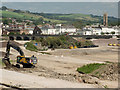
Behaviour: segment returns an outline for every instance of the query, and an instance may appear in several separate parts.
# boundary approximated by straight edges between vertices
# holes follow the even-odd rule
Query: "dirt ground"
[[[74,85],[74,83],[80,83],[75,87],[80,87],[82,88],[81,84],[84,84],[78,79],[79,73],[75,70],[77,70],[77,68],[83,65],[91,63],[105,63],[106,61],[113,62],[118,62],[118,54],[119,50],[117,46],[109,46],[102,44],[104,45],[100,45],[100,47],[92,48],[87,48],[69,49],[57,49],[52,51],[50,50],[46,51],[46,52],[51,54],[52,55],[44,54],[40,53],[42,52],[36,52],[30,51],[25,49],[23,45],[26,42],[18,41],[16,42],[19,43],[23,43],[20,46],[24,52],[26,56],[30,56],[35,55],[38,59],[38,63],[35,68],[30,69],[30,68],[12,69],[9,70],[17,72],[24,74],[25,75],[31,75],[37,78],[38,77],[43,77],[47,79],[53,79],[54,82],[52,83],[56,83],[55,80],[63,80],[61,83],[65,81],[73,83],[72,85]],[[99,84],[91,83],[90,82],[89,86],[88,83],[84,83],[89,88],[98,87],[96,88],[101,87],[105,88],[106,84],[109,88],[111,87],[116,88],[118,84],[118,81],[103,80],[99,80]],[[13,49],[11,49],[11,54],[10,56],[11,60],[15,60],[17,55],[19,55],[19,53]],[[1,47],[0,50],[1,52],[5,52],[5,47]],[[68,85],[63,87],[72,87]],[[98,43],[98,41],[93,42],[96,43]],[[15,64],[15,62],[11,62],[14,64]],[[10,83],[6,81],[4,81],[7,83]],[[2,55],[1,59],[3,57]],[[34,82],[37,83],[37,82],[38,81]],[[43,86],[38,86],[41,87]],[[17,82],[19,82],[18,80]],[[51,87],[53,87],[52,85]],[[50,85],[49,86],[50,88]]]

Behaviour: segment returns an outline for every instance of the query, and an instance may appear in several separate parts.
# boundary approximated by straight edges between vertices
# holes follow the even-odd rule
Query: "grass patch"
[[[100,66],[105,65],[107,64],[94,63],[92,64],[88,64],[83,66],[79,68],[77,68],[77,71],[80,72],[87,73],[85,74],[91,73],[96,70],[100,68]]]
[[[34,43],[28,42],[26,44],[25,42],[26,48],[26,49],[32,51],[36,51],[37,53],[38,50],[36,46],[34,45],[32,44]]]
[[[108,88],[108,86],[106,85],[104,85],[104,88]]]
[[[95,73],[96,75],[100,73],[98,72]]]

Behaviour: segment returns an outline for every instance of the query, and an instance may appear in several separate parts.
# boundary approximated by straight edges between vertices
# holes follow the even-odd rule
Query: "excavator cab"
[[[22,64],[32,64],[33,65],[37,64],[37,58],[32,56],[33,57],[27,57],[21,56],[17,56],[17,63]]]

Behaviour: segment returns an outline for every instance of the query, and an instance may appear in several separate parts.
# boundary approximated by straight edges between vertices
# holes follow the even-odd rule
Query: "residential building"
[[[64,26],[61,24],[58,24],[54,25],[46,25],[41,28],[42,32],[42,34],[48,34],[52,35],[59,34],[67,33],[71,34],[76,33],[76,29],[77,30],[74,26]]]
[[[112,34],[116,35],[120,35],[120,28],[116,26],[117,27],[102,27],[104,26],[100,27],[102,26],[95,27],[89,26],[90,27],[86,26],[88,27],[84,27],[82,31],[83,35],[112,35]]]
[[[42,33],[41,29],[36,26],[33,31],[33,35],[40,35]]]

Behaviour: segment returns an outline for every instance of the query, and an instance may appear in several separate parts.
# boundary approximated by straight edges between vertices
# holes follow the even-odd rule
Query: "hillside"
[[[24,20],[30,20],[34,21],[40,18],[41,17],[42,17],[44,21],[54,23],[63,23],[70,24],[68,23],[72,24],[73,22],[82,20],[85,24],[101,23],[103,22],[103,17],[101,16],[97,16],[90,14],[91,15],[81,14],[63,14],[47,13],[35,13],[28,11],[17,10],[13,9],[8,9],[7,7],[7,10],[4,10],[0,11],[0,14],[2,11],[2,17],[5,18],[14,18]],[[118,19],[113,17],[108,17],[109,25],[116,25],[118,21]]]
[[[62,20],[66,19],[67,21],[67,19],[72,20],[72,19],[76,20],[80,20],[93,21],[98,21],[98,18],[94,18],[90,16],[92,15],[80,14],[46,14],[43,16],[50,18],[55,18],[53,17],[60,19],[64,19]]]
[[[46,21],[50,21],[54,23],[62,23],[66,21],[64,21],[58,20],[45,18],[42,16],[29,13],[23,12],[24,13],[19,13],[11,11],[8,10],[8,11],[0,11],[0,14],[2,12],[2,17],[5,18],[14,18],[24,20],[36,20],[41,17]]]

